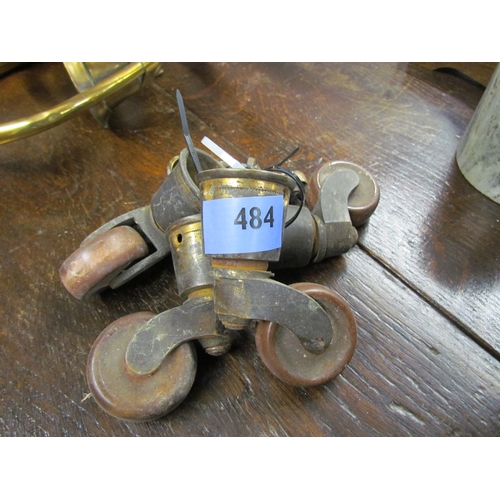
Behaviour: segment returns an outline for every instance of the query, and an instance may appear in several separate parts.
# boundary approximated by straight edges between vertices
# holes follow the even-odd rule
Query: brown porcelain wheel
[[[258,324],[256,332],[256,341],[257,349],[264,363],[273,374],[285,383],[301,387],[320,385],[336,377],[345,367],[349,362],[355,350],[357,334],[355,319],[349,306],[338,294],[326,287],[312,283],[299,283],[290,286],[307,294],[319,303],[330,317],[333,335],[332,341],[325,351],[319,354],[310,353],[304,348],[296,336],[289,330],[273,322],[263,321]]]
[[[306,201],[309,208],[313,210],[318,200],[322,183],[327,176],[334,171],[345,168],[352,170],[358,174],[360,181],[359,185],[355,188],[349,197],[348,202],[348,207],[353,226],[357,227],[365,223],[374,212],[379,202],[380,196],[380,192],[378,184],[374,178],[363,168],[353,163],[348,162],[336,161],[322,164],[316,168],[312,175],[307,188],[306,197]]]
[[[119,272],[136,260],[147,255],[149,251],[146,243],[140,234],[131,227],[127,226],[118,226],[97,236],[84,244],[69,256],[62,265],[59,272],[60,278],[65,287],[75,298],[80,299],[87,297],[105,288],[111,279],[115,277]]]
[[[154,314],[149,312],[139,312],[121,318],[109,325],[97,338],[90,352],[87,365],[87,378],[90,390],[95,400],[106,412],[119,419],[135,421],[147,421],[159,418],[170,412],[184,400],[191,388],[196,374],[196,352],[192,342],[183,344],[174,350],[154,373],[143,376],[133,373],[126,365],[125,357],[127,348],[132,338]]]

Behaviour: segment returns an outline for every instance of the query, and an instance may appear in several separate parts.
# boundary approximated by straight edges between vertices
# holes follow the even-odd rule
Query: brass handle
[[[154,74],[160,69],[160,63],[145,63],[141,62],[129,64],[112,75],[102,80],[94,86],[55,106],[46,111],[41,112],[26,118],[16,120],[0,125],[0,145],[22,139],[54,127],[72,118],[81,112],[91,108],[97,104],[112,96],[135,80],[148,74]]]

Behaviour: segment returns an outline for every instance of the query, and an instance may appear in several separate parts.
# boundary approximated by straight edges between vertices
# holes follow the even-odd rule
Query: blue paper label
[[[281,248],[283,227],[283,196],[256,196],[258,197],[228,198],[202,201],[202,220],[204,244],[204,253],[208,255],[233,254],[260,252]]]

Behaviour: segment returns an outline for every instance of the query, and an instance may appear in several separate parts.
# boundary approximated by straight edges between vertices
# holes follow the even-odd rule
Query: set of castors
[[[178,406],[189,392],[194,382],[197,366],[195,341],[199,342],[207,355],[220,356],[228,352],[237,332],[243,331],[254,339],[257,350],[266,368],[285,383],[305,387],[322,384],[336,377],[350,361],[356,346],[356,323],[352,312],[344,299],[331,289],[315,283],[298,283],[288,286],[273,279],[273,270],[305,266],[346,252],[356,244],[358,236],[356,228],[366,222],[379,202],[379,189],[373,177],[359,166],[346,162],[327,162],[319,165],[307,182],[297,173],[280,166],[264,169],[250,161],[235,168],[188,143],[188,147],[169,163],[166,178],[148,205],[115,218],[88,236],[60,268],[60,278],[66,289],[77,299],[85,299],[107,288],[117,288],[170,254],[182,305],[156,315],[150,312],[134,313],[112,322],[97,338],[88,357],[87,376],[89,388],[96,402],[109,414],[122,420],[147,421],[162,417]]]

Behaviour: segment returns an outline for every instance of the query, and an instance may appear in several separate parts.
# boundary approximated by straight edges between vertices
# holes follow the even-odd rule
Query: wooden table
[[[456,147],[484,91],[474,82],[418,64],[312,64],[207,64],[167,63],[161,77],[117,107],[108,130],[100,127],[89,112],[37,136],[0,146],[1,279],[0,378],[0,436],[499,436],[500,430],[500,206],[481,195],[462,176],[455,162]],[[166,259],[122,287],[81,302],[69,295],[58,278],[60,264],[97,227],[121,214],[147,204],[164,178],[168,161],[185,147],[174,90],[181,89],[196,146],[206,134],[240,160],[255,156],[263,166],[274,164],[299,144],[302,151],[287,164],[309,176],[319,161],[347,160],[363,166],[379,180],[382,198],[374,215],[360,231],[359,243],[348,254],[302,268],[277,272],[276,279],[287,284],[309,281],[325,285],[340,293],[352,308],[358,325],[358,344],[351,362],[338,378],[320,387],[305,389],[286,386],[266,369],[257,353],[252,335],[242,335],[229,353],[219,359],[200,354],[195,385],[182,405],[162,419],[147,423],[124,422],[105,414],[89,395],[85,374],[87,355],[98,334],[115,319],[138,310],[158,312],[180,305],[171,260]],[[60,62],[25,67],[0,78],[0,114],[2,123],[34,114],[76,93]],[[468,76],[491,74],[494,64],[468,64]]]

